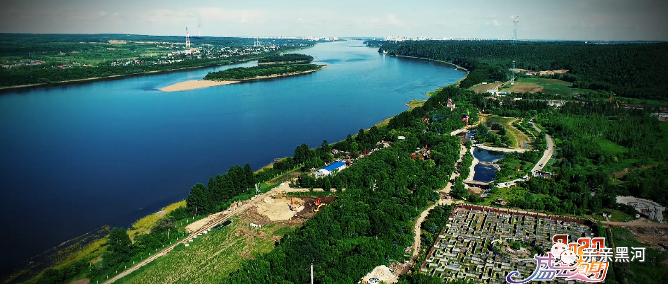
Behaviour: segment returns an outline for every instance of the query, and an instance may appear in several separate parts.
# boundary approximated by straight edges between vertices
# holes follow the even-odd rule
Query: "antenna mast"
[[[197,36],[200,37],[201,37],[200,29],[201,25],[202,24],[198,24],[198,31]]]
[[[515,60],[513,60],[512,62],[511,79],[510,85],[514,85],[515,77],[515,70],[516,72],[515,65]]]
[[[187,26],[186,28],[186,47],[184,47],[188,50],[190,49],[190,45],[189,32]]]
[[[517,25],[519,21],[518,16],[513,16],[514,29],[513,32],[513,38],[512,43],[514,44],[517,40]]]

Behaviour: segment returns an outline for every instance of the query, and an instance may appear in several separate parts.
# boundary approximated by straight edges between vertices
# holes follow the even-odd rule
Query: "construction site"
[[[134,266],[110,278],[103,283],[112,283],[121,279],[123,283],[163,283],[179,279],[188,283],[200,282],[205,278],[210,280],[235,270],[241,262],[256,255],[269,252],[284,235],[305,222],[336,200],[337,196],[301,196],[297,197],[287,196],[292,192],[303,192],[303,189],[291,189],[285,183],[267,192],[256,196],[248,200],[235,202],[227,209],[191,223],[186,228],[187,236],[175,243]],[[138,274],[134,272],[159,258],[161,260],[145,268]]]

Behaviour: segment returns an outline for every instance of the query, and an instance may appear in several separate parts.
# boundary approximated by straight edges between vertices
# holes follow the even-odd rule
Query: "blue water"
[[[2,235],[1,267],[8,267],[69,239],[104,225],[128,226],[134,221],[188,195],[190,187],[197,182],[206,183],[209,177],[226,172],[230,166],[250,163],[255,170],[271,162],[274,158],[292,155],[295,147],[303,142],[318,147],[323,139],[334,142],[407,109],[403,104],[415,98],[426,98],[425,93],[460,80],[466,74],[449,66],[427,61],[386,57],[378,54],[377,49],[364,47],[361,42],[322,43],[302,52],[315,56],[318,64],[329,64],[328,68],[306,75],[164,94],[156,89],[178,82],[201,78],[211,71],[256,64],[251,62],[230,66],[78,84],[11,91],[0,94],[0,209],[2,228],[13,228]]]
[[[494,181],[497,170],[493,165],[489,165],[478,164],[474,166],[474,171],[475,171],[473,179],[477,181],[486,182]],[[484,150],[478,148],[474,148],[473,155],[476,158],[480,161],[485,162],[493,162],[497,160],[505,157],[502,153],[496,152],[492,152]]]

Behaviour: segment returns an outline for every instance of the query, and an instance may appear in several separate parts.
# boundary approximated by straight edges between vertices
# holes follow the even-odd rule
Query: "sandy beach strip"
[[[467,177],[466,181],[472,181],[474,177],[475,173],[475,167],[479,162],[479,160],[473,156],[473,159],[470,168],[469,176]],[[476,147],[471,147],[470,151],[472,155],[473,155],[474,149]]]
[[[181,82],[165,87],[159,89],[160,91],[167,92],[175,92],[189,90],[198,89],[216,86],[226,85],[231,84],[238,83],[241,81],[223,81],[201,80],[188,80],[190,81]]]

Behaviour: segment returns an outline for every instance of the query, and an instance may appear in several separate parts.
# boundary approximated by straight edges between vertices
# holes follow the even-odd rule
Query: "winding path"
[[[450,204],[454,201],[451,199],[444,199],[440,198],[441,195],[439,194],[439,199],[435,204],[430,206],[422,212],[416,221],[414,228],[414,240],[412,248],[413,250],[411,258],[407,265],[408,268],[412,267],[418,258],[421,247],[421,225],[425,219],[428,215],[430,211],[438,205],[443,205]],[[453,185],[451,181],[459,176],[458,170],[452,173],[448,182],[444,188],[437,192],[445,194],[449,194],[451,190]],[[461,163],[466,153],[467,149],[465,146],[460,143],[460,149],[459,158],[457,163]],[[466,127],[450,132],[453,136],[466,131],[468,127]],[[469,126],[468,128],[474,127],[473,126]]]

